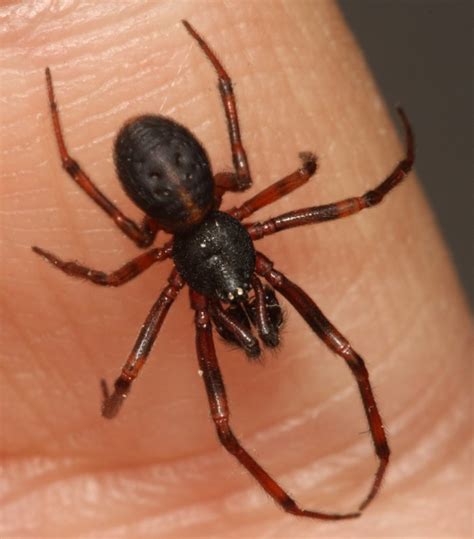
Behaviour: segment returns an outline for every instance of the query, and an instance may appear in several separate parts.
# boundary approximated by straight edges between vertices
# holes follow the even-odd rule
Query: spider
[[[98,189],[76,161],[69,155],[62,132],[50,70],[46,68],[45,75],[53,126],[62,165],[66,172],[139,248],[151,247],[158,230],[172,234],[172,239],[159,248],[152,248],[111,273],[94,270],[73,261],[65,262],[53,254],[35,246],[33,250],[66,274],[104,286],[122,286],[156,263],[171,258],[174,264],[165,287],[152,307],[140,331],[135,344],[110,392],[105,381],[101,380],[103,397],[102,415],[109,419],[116,416],[129,393],[131,385],[142,369],[171,306],[183,287],[188,284],[195,323],[198,363],[205,385],[212,418],[221,444],[250,472],[265,491],[287,512],[298,516],[330,520],[356,518],[377,494],[388,464],[390,452],[381,417],[374,398],[364,361],[304,291],[273,266],[273,262],[254,248],[254,241],[286,229],[346,217],[377,204],[408,175],[414,163],[414,138],[408,119],[401,108],[397,109],[406,131],[406,155],[380,184],[363,195],[324,205],[295,210],[261,222],[242,224],[244,219],[303,185],[316,173],[317,158],[310,152],[299,153],[302,164],[297,170],[227,212],[218,211],[226,191],[245,191],[253,185],[240,133],[236,102],[230,77],[207,43],[187,21],[181,22],[212,64],[218,76],[218,86],[226,117],[234,168],[234,172],[221,172],[213,175],[207,152],[191,132],[171,119],[155,115],[145,115],[130,119],[120,130],[114,144],[114,159],[118,177],[127,195],[146,214],[140,226],[128,218]],[[224,340],[240,347],[254,361],[261,353],[260,341],[265,347],[275,348],[278,343],[283,314],[275,292],[280,293],[296,310],[320,339],[346,362],[357,382],[378,461],[378,466],[369,491],[356,512],[348,513],[328,513],[300,508],[297,504],[242,446],[230,427],[228,401],[215,350],[212,330],[213,326]]]

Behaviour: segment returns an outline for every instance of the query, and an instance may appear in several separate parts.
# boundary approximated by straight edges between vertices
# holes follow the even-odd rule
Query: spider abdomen
[[[209,214],[204,221],[188,232],[175,236],[173,247],[173,257],[177,270],[191,288],[208,297],[214,297],[227,302],[244,298],[250,287],[250,280],[255,268],[255,252],[252,241],[245,227],[238,220],[225,213],[216,211]]]
[[[154,115],[145,115],[133,119],[125,124],[116,138],[114,156],[117,173],[125,192],[146,214],[154,219],[162,229],[172,233],[188,229],[203,220],[214,203],[214,184],[210,164],[206,151],[191,132],[183,126],[165,117]]]

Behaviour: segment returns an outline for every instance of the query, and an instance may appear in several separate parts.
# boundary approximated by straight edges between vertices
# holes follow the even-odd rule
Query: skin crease
[[[149,360],[118,419],[108,422],[100,416],[99,378],[114,380],[171,268],[167,261],[120,289],[104,289],[63,276],[29,250],[36,244],[57,254],[110,272],[140,252],[61,170],[48,111],[43,69],[51,67],[67,145],[99,187],[131,217],[140,217],[114,178],[111,149],[114,135],[126,118],[146,112],[167,114],[189,127],[207,147],[215,172],[230,169],[231,159],[214,71],[179,21],[186,17],[215,49],[235,82],[242,132],[255,182],[251,193],[225,197],[224,208],[242,201],[299,166],[297,152],[312,150],[319,156],[320,169],[308,185],[259,213],[257,219],[362,193],[385,177],[404,153],[361,56],[335,5],[329,2],[249,3],[33,2],[4,4],[0,9],[3,21],[1,129],[2,157],[2,315],[1,408],[3,473],[0,524],[2,537],[468,537],[470,528],[472,408],[470,398],[472,334],[469,317],[447,254],[413,174],[378,207],[344,220],[284,232],[257,245],[288,277],[303,287],[365,358],[394,454],[380,495],[358,521],[328,522],[299,519],[283,513],[217,443],[195,357],[192,315],[185,290],[172,309]],[[311,333],[288,305],[281,349],[265,356],[264,366],[249,365],[242,353],[216,345],[231,403],[233,426],[243,443],[303,507],[334,512],[353,511],[364,496],[376,464],[360,401],[348,368]]]

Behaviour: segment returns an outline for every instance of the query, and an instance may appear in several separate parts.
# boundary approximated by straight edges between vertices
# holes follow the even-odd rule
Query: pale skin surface
[[[332,3],[291,3],[291,8],[275,1],[270,4],[152,3],[108,3],[100,8],[73,2],[64,7],[46,7],[40,2],[3,6],[1,134],[2,150],[2,313],[1,410],[3,475],[0,524],[2,537],[449,537],[468,537],[470,527],[471,369],[469,355],[472,344],[470,319],[450,263],[413,174],[378,207],[338,222],[289,231],[260,242],[258,247],[311,296],[365,358],[394,454],[382,492],[359,520],[329,523],[295,518],[279,510],[237,463],[219,447],[210,420],[194,353],[192,317],[185,291],[173,308],[151,356],[118,419],[109,422],[100,416],[99,378],[114,380],[171,267],[166,262],[120,289],[104,289],[63,276],[30,251],[33,244],[108,272],[140,252],[61,170],[49,118],[43,72],[47,64],[52,70],[68,147],[101,188],[131,217],[140,217],[115,180],[110,151],[114,134],[127,118],[143,112],[163,113],[187,125],[207,146],[215,171],[229,169],[231,161],[214,72],[178,20],[188,18],[217,52],[235,82],[243,134],[254,178],[253,194],[298,166],[297,152],[310,149],[319,156],[321,169],[310,184],[257,215],[259,219],[291,209],[361,194],[382,179],[402,156],[402,147],[351,36]],[[266,355],[265,367],[248,365],[242,353],[217,347],[230,398],[234,428],[246,446],[304,507],[328,511],[353,511],[363,496],[376,464],[356,388],[347,368],[320,343],[290,307],[279,353]],[[249,193],[226,198],[224,208],[249,197]]]

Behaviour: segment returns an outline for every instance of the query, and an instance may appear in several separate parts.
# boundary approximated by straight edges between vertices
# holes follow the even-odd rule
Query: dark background
[[[471,303],[474,306],[473,247],[473,205],[474,201],[473,174],[473,69],[472,38],[473,4],[472,0],[339,0],[339,4],[365,55],[388,105],[402,104],[414,127],[417,140],[417,155],[416,170],[433,208]]]

